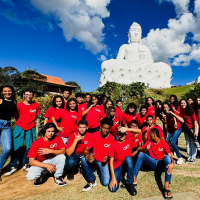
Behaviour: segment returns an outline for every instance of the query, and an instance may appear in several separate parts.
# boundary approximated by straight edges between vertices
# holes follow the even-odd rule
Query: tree
[[[65,82],[66,85],[78,86],[77,87],[74,91],[75,92],[73,93],[82,92],[81,88],[76,82],[72,81]]]
[[[30,88],[35,91],[36,95],[39,96],[43,95],[44,94],[43,90],[46,85],[44,81],[46,81],[46,76],[39,74],[36,70],[32,70],[28,68],[25,71],[14,76],[13,83],[14,86],[18,95],[22,95],[23,92],[25,88]]]
[[[12,84],[14,77],[19,74],[19,71],[15,68],[11,66],[9,66],[2,68],[1,66],[0,69],[0,85],[3,84]]]

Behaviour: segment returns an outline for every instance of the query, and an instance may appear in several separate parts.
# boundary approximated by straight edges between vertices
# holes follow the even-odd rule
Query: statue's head
[[[129,32],[127,33],[128,37],[129,38],[128,43],[139,43],[141,39],[142,30],[140,25],[138,23],[134,22],[129,29]]]

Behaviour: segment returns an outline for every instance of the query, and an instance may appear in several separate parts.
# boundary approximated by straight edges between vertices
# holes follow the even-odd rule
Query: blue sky
[[[191,1],[187,0],[128,0],[124,1],[120,0],[58,0],[0,0],[0,67],[11,66],[16,67],[19,71],[23,71],[27,68],[35,69],[40,73],[62,78],[64,82],[69,81],[76,81],[81,87],[83,91],[94,91],[99,85],[98,79],[102,61],[106,59],[116,58],[119,47],[128,41],[126,34],[130,26],[134,21],[138,23],[142,26],[142,42],[150,48],[155,62],[167,62],[172,66],[173,76],[171,83],[174,85],[183,85],[196,79],[200,74],[200,48],[199,44],[200,40],[200,0]]]

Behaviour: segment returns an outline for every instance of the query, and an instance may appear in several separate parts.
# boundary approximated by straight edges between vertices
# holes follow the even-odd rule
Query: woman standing
[[[198,135],[197,124],[196,116],[192,108],[185,99],[181,99],[183,100],[180,100],[180,115],[184,120],[184,121],[195,137],[199,136]],[[188,158],[186,161],[186,162],[191,164],[195,163],[196,154],[197,152],[197,148],[194,143],[194,141],[188,134],[186,128],[184,128],[184,132],[186,141],[186,146]]]
[[[113,106],[113,101],[111,99],[107,99],[107,100],[104,105],[104,110],[103,117],[101,118],[105,118],[107,113],[107,109],[111,106]]]
[[[11,122],[11,117],[13,116],[17,109],[15,97],[15,92],[13,87],[8,85],[2,85],[0,89],[1,94],[0,97],[0,142],[1,146],[0,165],[0,172],[1,174],[1,170],[5,163],[11,151],[12,145],[12,136],[11,125],[10,120]],[[1,182],[1,177],[0,180]]]
[[[170,104],[171,104],[173,110],[175,110],[179,112],[180,110],[178,99],[176,95],[170,95],[170,99],[168,100],[170,100]]]
[[[181,155],[177,145],[176,144],[176,143],[182,132],[182,130],[180,122],[182,122],[183,124],[184,120],[183,119],[176,110],[173,110],[171,105],[167,103],[164,103],[162,107],[163,111],[165,115],[165,123],[167,124],[168,136],[166,141],[167,141],[168,144],[171,138],[171,144],[175,151],[178,158],[177,163],[179,165],[183,163],[183,158],[182,160]],[[175,117],[176,119],[176,120],[174,119]]]
[[[154,99],[151,97],[147,97],[149,98],[146,98],[145,104],[148,108],[148,114],[153,116],[154,122],[155,124],[155,106]]]
[[[129,103],[124,114],[123,120],[123,124],[124,124],[126,128],[130,128],[130,125],[132,120],[136,120],[137,119],[136,116],[137,112],[137,108],[135,104],[133,103]]]

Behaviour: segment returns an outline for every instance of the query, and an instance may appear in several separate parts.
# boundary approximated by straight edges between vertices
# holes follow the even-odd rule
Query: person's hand
[[[86,160],[91,163],[94,161],[94,154],[92,153],[93,154],[89,154],[86,156]]]
[[[146,146],[145,150],[149,150],[151,146],[151,143],[150,143]]]
[[[52,153],[52,149],[44,148],[40,148],[39,147],[38,152],[39,155],[43,155]]]
[[[57,170],[55,166],[52,164],[48,164],[47,170],[51,173],[55,172]]]
[[[103,157],[103,161],[101,162],[106,163],[108,161],[108,157],[107,154]]]
[[[132,153],[132,157],[133,157],[139,152],[137,150]]]
[[[160,113],[164,119],[166,119],[166,115],[162,112],[163,113]]]
[[[126,131],[126,127],[118,127],[118,131],[122,133],[125,133]]]
[[[169,175],[172,174],[172,171],[174,167],[174,164],[172,163],[170,164],[168,164],[166,168],[168,168],[167,172]]]
[[[60,132],[64,132],[64,129],[63,131],[64,127],[61,127],[57,126],[57,128]]]
[[[146,133],[150,128],[148,125],[145,129]]]
[[[116,178],[113,178],[109,185],[109,189],[112,191],[113,191],[115,186],[117,187],[118,184]]]
[[[198,132],[196,130],[194,133],[195,138],[196,137],[198,137]]]
[[[175,123],[174,126],[175,129],[177,129],[177,123]]]
[[[91,108],[97,105],[95,104],[93,104],[89,107]]]
[[[173,115],[173,112],[172,111],[168,111],[168,113]]]
[[[84,137],[79,134],[77,136],[75,133],[75,138],[76,142],[77,142],[84,138]]]

